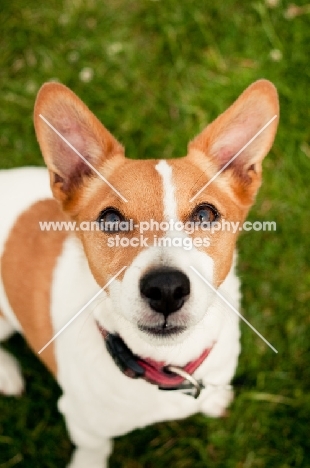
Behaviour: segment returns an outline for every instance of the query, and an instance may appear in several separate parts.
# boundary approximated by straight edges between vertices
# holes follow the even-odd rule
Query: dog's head
[[[189,143],[187,157],[171,160],[131,160],[125,158],[123,147],[107,130],[73,92],[61,84],[47,83],[40,89],[35,108],[35,126],[40,146],[50,174],[51,185],[54,196],[61,204],[63,209],[77,224],[88,222],[89,229],[79,230],[77,235],[81,239],[93,276],[101,288],[126,265],[124,271],[107,287],[104,307],[96,309],[97,318],[104,327],[108,323],[119,334],[127,326],[146,343],[167,344],[178,342],[206,318],[215,299],[215,290],[224,282],[232,268],[236,239],[261,183],[262,161],[272,145],[277,128],[278,102],[276,90],[270,82],[261,79],[246,89],[236,102]],[[220,318],[210,314],[210,322],[205,322],[205,334],[209,333],[211,342],[220,330]],[[203,282],[197,272],[210,284]]]

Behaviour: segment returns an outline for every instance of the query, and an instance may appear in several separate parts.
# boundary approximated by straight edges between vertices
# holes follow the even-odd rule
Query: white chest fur
[[[55,348],[58,364],[58,380],[64,392],[59,405],[60,410],[64,413],[72,437],[77,443],[85,445],[85,438],[94,437],[93,442],[123,434],[129,431],[158,421],[181,418],[200,411],[216,412],[220,409],[213,403],[215,393],[217,399],[220,392],[212,387],[207,387],[197,401],[187,395],[162,390],[142,380],[133,380],[123,375],[107,352],[104,341],[97,328],[93,315],[99,308],[108,318],[112,312],[110,300],[104,291],[101,296],[70,325],[55,341]],[[99,289],[92,277],[78,240],[70,237],[66,242],[62,255],[55,270],[52,306],[52,318],[55,331],[63,327]],[[207,359],[196,372],[197,378],[203,378],[206,384],[226,385],[230,380],[235,370],[239,347],[238,321],[232,312],[227,311],[222,304],[216,303],[210,313],[225,315],[226,321],[218,341]],[[238,283],[232,271],[222,287],[222,292],[229,288],[234,297],[238,297]],[[201,341],[201,348],[203,349],[204,322],[201,322],[191,336]],[[227,391],[223,397],[227,405]]]

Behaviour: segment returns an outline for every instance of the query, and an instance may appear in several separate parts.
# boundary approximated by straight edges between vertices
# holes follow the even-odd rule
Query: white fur
[[[64,416],[71,438],[78,448],[70,464],[70,468],[102,468],[106,466],[108,456],[111,450],[111,438],[155,422],[186,417],[199,411],[214,416],[222,414],[232,397],[230,390],[226,388],[235,372],[239,350],[239,334],[238,319],[230,310],[197,276],[188,266],[192,265],[211,282],[213,275],[213,261],[209,256],[195,249],[186,253],[182,247],[169,248],[151,247],[141,252],[126,270],[122,280],[117,279],[54,342],[58,371],[57,379],[63,391],[58,406]],[[98,330],[95,319],[111,332],[118,333],[136,354],[181,366],[200,355],[205,348],[214,345],[210,355],[194,374],[196,378],[203,380],[206,386],[197,400],[181,393],[163,391],[143,380],[136,380],[126,377],[116,366],[106,349],[104,341]],[[181,310],[170,319],[176,324],[185,324],[188,330],[175,338],[155,339],[138,330],[137,325],[142,321],[155,323],[159,315],[149,310],[139,293],[139,280],[149,265],[172,266],[187,274],[191,283],[191,296]],[[54,333],[61,329],[99,289],[91,273],[80,241],[72,236],[65,243],[53,274],[51,312]],[[27,169],[0,174],[0,200],[12,198],[12,202],[2,207],[1,242],[4,243],[14,220],[25,208],[35,201],[50,195],[46,172],[40,169],[34,170]],[[172,185],[172,169],[165,161],[156,166],[163,179],[165,215],[176,219],[177,208]],[[16,393],[22,389],[15,363],[0,351],[0,372],[9,377],[8,382],[3,387]],[[239,284],[233,268],[221,286],[219,291],[237,307],[239,302]],[[2,287],[0,291],[0,307],[10,322],[20,331],[19,324],[9,306]],[[16,186],[20,189],[19,197],[15,196]]]
[[[165,247],[153,246],[141,252],[127,269],[122,282],[115,280],[110,287],[110,300],[109,307],[112,313],[108,314],[98,309],[95,316],[108,330],[119,333],[134,352],[144,357],[151,357],[160,361],[170,359],[176,365],[184,365],[201,351],[202,341],[206,347],[211,346],[216,339],[222,324],[225,309],[219,300],[215,298],[215,293],[203,283],[191,269],[190,265],[195,266],[208,281],[212,283],[214,267],[212,258],[206,254],[194,248],[187,252],[181,247]],[[148,336],[136,328],[140,323],[145,322],[154,326],[160,324],[164,317],[151,310],[146,304],[139,291],[139,284],[141,277],[151,264],[153,268],[165,266],[172,267],[181,271],[188,276],[191,284],[191,295],[180,312],[169,317],[169,325],[187,325],[186,332],[170,340],[166,339],[161,341],[157,338]],[[177,221],[177,205],[172,178],[172,167],[163,159],[155,167],[162,177],[163,189],[164,214],[167,221],[172,220]],[[165,234],[165,237],[187,237],[186,232],[178,232],[171,230]],[[195,326],[196,332],[192,333]],[[237,295],[235,290],[233,295]],[[210,330],[208,334],[204,332]]]
[[[155,167],[155,168],[162,178],[163,186],[164,217],[169,221],[170,219],[175,220],[177,219],[177,205],[175,197],[175,189],[172,178],[172,167],[168,164],[166,160],[161,160]]]
[[[23,392],[24,386],[24,382],[21,374],[19,365],[15,358],[0,347],[0,394],[2,393],[6,395],[19,395]],[[0,325],[1,328],[1,322]]]

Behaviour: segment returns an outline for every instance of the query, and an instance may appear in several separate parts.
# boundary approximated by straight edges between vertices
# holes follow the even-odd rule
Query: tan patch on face
[[[128,200],[127,204],[121,200],[104,182],[92,179],[86,189],[87,193],[93,195],[84,199],[82,191],[74,209],[78,214],[75,219],[79,222],[86,221],[95,222],[100,214],[105,208],[113,207],[123,214],[126,219],[133,219],[134,224],[153,219],[159,222],[163,221],[163,193],[162,180],[155,168],[158,161],[152,160],[144,161],[123,159],[123,165],[111,174],[108,181]],[[79,236],[82,240],[91,270],[98,284],[102,286],[124,266],[129,266],[140,252],[154,243],[154,235],[160,236],[162,233],[155,231],[144,233],[144,239],[147,239],[147,245],[130,246],[126,247],[116,246],[117,236],[120,242],[129,242],[121,239],[133,240],[141,237],[137,227],[133,231],[115,234],[108,234],[102,231],[84,232],[79,232]],[[114,246],[109,247],[108,242],[112,242],[114,238]],[[92,190],[92,184],[96,185],[97,191]],[[120,280],[124,273],[119,276]]]
[[[216,183],[219,189],[226,193],[238,206],[242,206],[246,211],[253,204],[256,194],[261,184],[261,179],[260,175],[256,175],[253,173],[251,177],[251,184],[247,185],[240,183],[240,179],[229,169],[218,175],[211,184]],[[195,149],[191,149],[189,155],[192,163],[200,169],[200,176],[196,181],[192,197],[212,178],[218,174],[219,168],[212,159],[200,151]],[[250,190],[249,185],[251,185]]]
[[[248,208],[238,204],[235,198],[231,196],[231,192],[230,185],[224,177],[216,179],[192,202],[189,201],[198,191],[202,187],[207,183],[214,174],[212,166],[207,163],[201,168],[195,165],[189,157],[177,160],[169,161],[173,168],[173,179],[178,209],[178,217],[184,223],[190,221],[193,210],[200,204],[207,203],[214,206],[221,215],[221,219],[225,219],[229,222],[238,222],[242,223],[247,213]],[[192,239],[199,238],[203,239],[208,237],[210,241],[210,247],[196,247],[200,250],[204,252],[212,258],[214,262],[214,283],[217,287],[224,281],[232,265],[233,254],[239,231],[234,234],[232,231],[224,230],[212,233],[200,229],[191,234]]]
[[[0,317],[4,317],[4,316],[1,311],[0,309]]]
[[[63,243],[67,235],[66,231],[40,231],[39,221],[62,221],[66,220],[56,200],[44,200],[34,204],[25,212],[20,215],[12,229],[5,246],[1,262],[1,272],[6,293],[10,304],[23,330],[26,339],[32,349],[37,353],[53,336],[53,330],[50,315],[50,294],[53,272],[56,261],[61,252]],[[53,344],[50,344],[39,356],[54,375],[57,371]]]

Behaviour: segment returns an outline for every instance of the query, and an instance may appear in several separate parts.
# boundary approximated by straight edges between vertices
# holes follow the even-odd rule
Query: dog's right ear
[[[99,121],[82,101],[67,87],[58,83],[46,83],[40,89],[36,100],[34,112],[34,120],[37,137],[43,156],[50,173],[51,187],[55,198],[64,203],[72,199],[76,191],[82,186],[85,179],[95,175],[94,172],[85,160],[98,170],[105,161],[117,155],[124,156],[124,151],[122,146]],[[67,140],[83,158],[78,155],[61,137]]]

